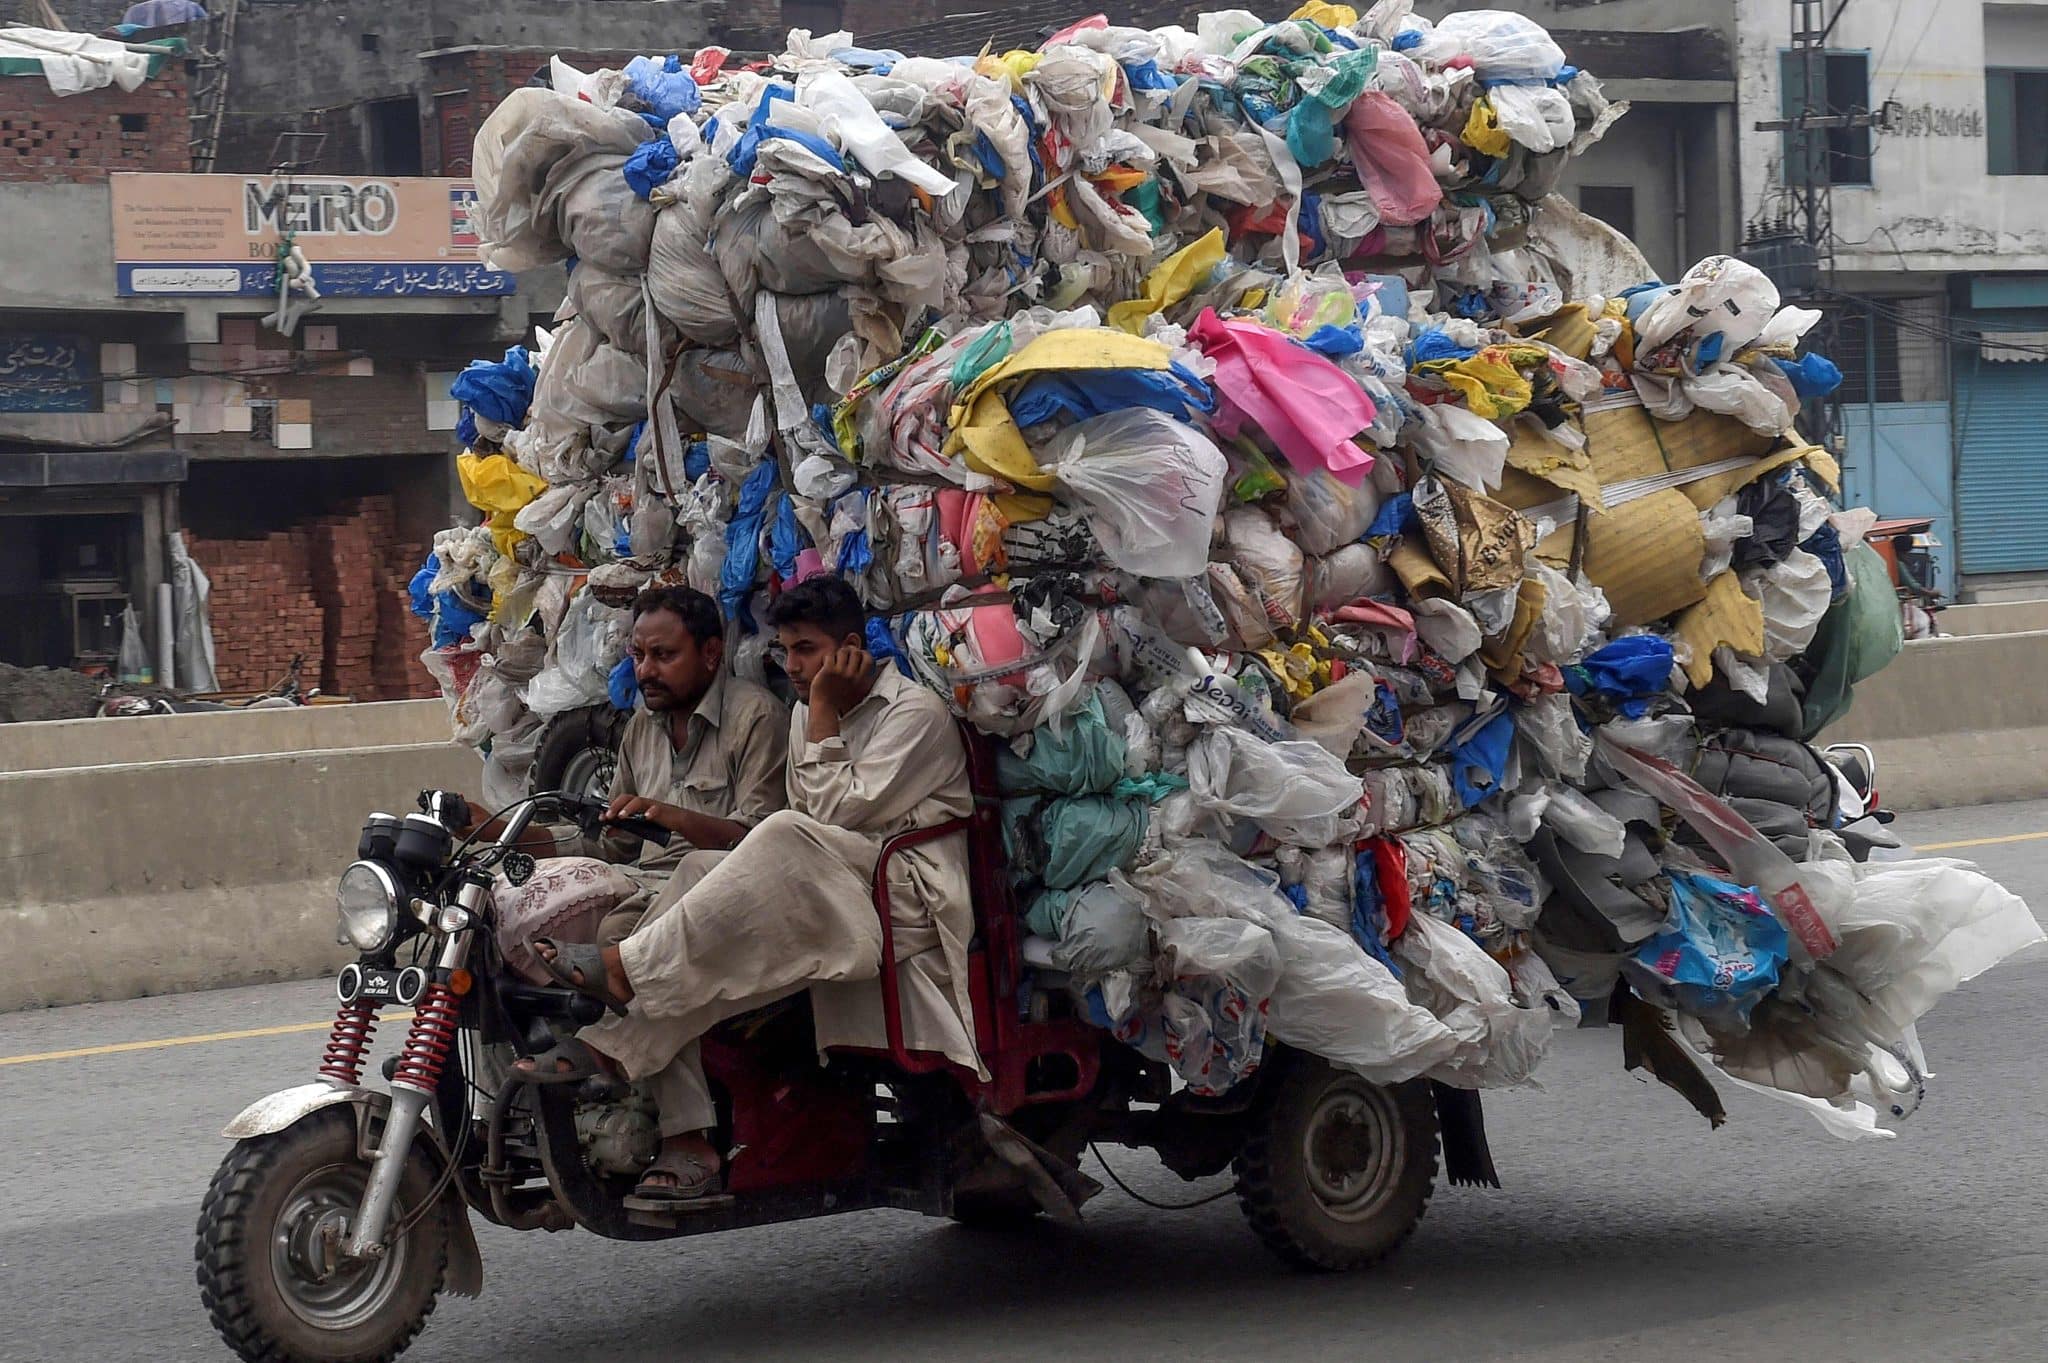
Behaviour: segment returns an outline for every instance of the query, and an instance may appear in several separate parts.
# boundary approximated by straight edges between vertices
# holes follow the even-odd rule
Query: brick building
[[[163,44],[164,55],[151,59],[152,76],[132,92],[113,85],[56,100],[45,81],[32,77],[0,78],[0,180],[38,182],[101,183],[115,171],[172,172],[191,169],[186,144],[188,97],[184,55],[181,44]]]

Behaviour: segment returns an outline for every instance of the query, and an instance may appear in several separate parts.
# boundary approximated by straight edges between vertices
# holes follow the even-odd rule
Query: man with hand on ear
[[[877,980],[883,968],[898,968],[907,1046],[941,1052],[963,1068],[986,1075],[974,1046],[966,967],[973,922],[964,831],[903,850],[891,859],[887,878],[896,962],[884,963],[871,885],[882,844],[898,834],[964,817],[973,809],[965,747],[943,699],[872,660],[864,645],[865,612],[851,586],[835,577],[814,577],[789,588],[767,608],[782,664],[800,699],[791,717],[787,774],[789,810],[769,815],[706,873],[678,892],[676,881],[635,933],[610,948],[537,941],[536,949],[556,978],[622,1013],[580,1033],[563,1058],[638,1078],[695,1058],[694,1041],[717,1022],[809,988],[821,1045],[885,1046]],[[705,1142],[680,1177],[676,1200],[702,1196],[717,1187],[718,1158]]]

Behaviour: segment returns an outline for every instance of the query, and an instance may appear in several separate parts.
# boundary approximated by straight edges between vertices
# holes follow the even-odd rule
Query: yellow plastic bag
[[[982,373],[961,393],[951,410],[945,454],[962,455],[969,468],[1031,491],[1049,493],[1054,488],[1052,475],[1042,471],[1007,407],[1000,385],[1039,372],[1109,369],[1169,369],[1172,353],[1162,344],[1107,328],[1057,330],[1046,334]]]
[[[508,456],[501,454],[482,456],[466,451],[457,457],[458,476],[466,500],[480,511],[504,514],[508,528],[511,516],[535,499],[548,485],[543,479],[521,468]]]
[[[1331,29],[1348,29],[1358,21],[1358,12],[1349,5],[1327,3],[1323,0],[1308,0],[1287,17],[1292,20],[1306,20]]]
[[[1512,145],[1510,137],[1499,125],[1497,115],[1489,98],[1482,97],[1475,101],[1461,135],[1463,141],[1474,150],[1490,157],[1500,158],[1508,155]]]
[[[1146,318],[1182,300],[1222,262],[1226,249],[1224,233],[1219,227],[1169,256],[1146,276],[1141,297],[1111,305],[1106,316],[1110,326],[1133,335],[1141,335]]]
[[[1493,420],[1513,416],[1527,407],[1533,395],[1531,382],[1519,373],[1520,365],[1540,363],[1546,357],[1545,352],[1532,347],[1488,346],[1475,355],[1447,365],[1437,376],[1465,397],[1468,408],[1475,414]]]

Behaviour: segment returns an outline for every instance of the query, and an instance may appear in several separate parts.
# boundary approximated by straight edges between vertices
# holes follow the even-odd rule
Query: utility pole
[[[1786,74],[1797,72],[1800,88],[1792,117],[1755,122],[1756,131],[1787,133],[1787,153],[1781,172],[1793,206],[1790,222],[1750,223],[1749,238],[1759,257],[1778,255],[1784,262],[1779,272],[1770,270],[1784,295],[1821,304],[1823,318],[1813,344],[1824,354],[1832,352],[1838,334],[1837,311],[1815,295],[1832,292],[1834,258],[1829,131],[1873,127],[1880,121],[1868,111],[1833,113],[1827,89],[1826,42],[1851,0],[1837,0],[1832,17],[1826,16],[1827,0],[1791,0],[1791,64]],[[1842,427],[1838,394],[1814,405],[1809,415],[1814,440],[1840,450]],[[1875,374],[1866,374],[1866,386],[1875,385]],[[1802,249],[1786,249],[1795,240]]]

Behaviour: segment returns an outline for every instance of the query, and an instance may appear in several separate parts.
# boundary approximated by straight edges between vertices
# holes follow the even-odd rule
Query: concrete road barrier
[[[0,726],[7,755],[45,752],[51,766],[0,773],[0,1011],[307,977],[336,967],[348,954],[334,943],[333,886],[353,852],[360,823],[373,810],[407,813],[423,787],[476,791],[481,773],[475,754],[446,741],[445,710],[431,702],[440,719],[434,742],[408,741],[429,711],[406,706],[364,706],[345,719],[305,710],[271,715],[213,715]],[[64,765],[49,730],[66,730],[77,754],[142,743],[178,753],[339,735],[357,740],[324,750],[253,752],[91,765]]]
[[[447,705],[438,699],[360,704],[310,706],[183,715],[0,724],[0,773],[261,754],[447,742],[450,732]]]
[[[1870,744],[1878,758],[1881,795],[1890,808],[1910,810],[2048,797],[2048,630],[1913,640],[1887,669],[1856,687],[1852,709],[1823,735],[1821,742],[1858,741]]]
[[[2048,630],[2048,600],[2019,600],[1950,606],[1939,613],[1936,619],[1940,634],[1946,636],[1976,636]]]

